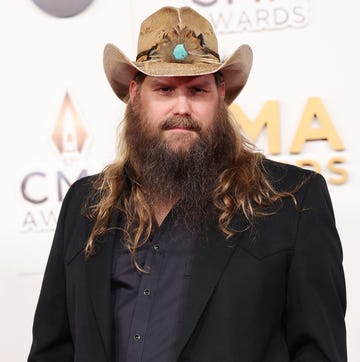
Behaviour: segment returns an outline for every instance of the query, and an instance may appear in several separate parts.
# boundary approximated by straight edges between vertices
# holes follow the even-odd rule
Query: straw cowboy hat
[[[172,7],[164,7],[145,19],[141,25],[138,41],[138,54],[134,62],[128,59],[124,53],[112,44],[107,44],[104,50],[104,69],[111,86],[116,94],[122,101],[127,102],[129,85],[137,72],[141,72],[149,76],[195,76],[209,74],[221,71],[225,84],[225,102],[230,105],[245,85],[252,65],[252,51],[248,45],[241,45],[226,61],[221,61],[218,52],[217,38],[209,21],[189,7],[176,8]]]

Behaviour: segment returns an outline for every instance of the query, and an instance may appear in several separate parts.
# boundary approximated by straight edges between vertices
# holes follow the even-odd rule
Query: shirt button
[[[160,250],[160,246],[157,244],[156,243],[153,247],[153,249],[157,252]]]
[[[150,289],[145,289],[143,293],[145,293],[143,294],[147,296],[150,295],[151,291],[150,293]]]
[[[135,341],[139,341],[141,338],[142,337],[138,334],[136,334],[135,336],[134,334],[134,339]]]

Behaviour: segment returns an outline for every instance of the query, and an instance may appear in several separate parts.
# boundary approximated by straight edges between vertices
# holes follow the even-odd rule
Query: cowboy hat
[[[138,54],[134,62],[127,58],[125,54],[114,45],[110,44],[105,45],[103,62],[106,76],[113,90],[122,101],[127,102],[129,85],[134,76],[139,72],[149,76],[195,76],[215,73],[221,71],[225,84],[225,102],[230,105],[245,85],[252,65],[252,51],[248,45],[241,45],[226,61],[221,61],[218,52],[217,39],[212,26],[204,17],[189,7],[176,8],[172,7],[164,7],[145,19],[141,25],[138,41]]]

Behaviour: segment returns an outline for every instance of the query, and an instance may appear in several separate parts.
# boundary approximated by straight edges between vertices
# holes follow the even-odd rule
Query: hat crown
[[[193,38],[201,39],[202,46],[206,47],[212,53],[218,54],[218,42],[213,28],[210,22],[190,7],[183,7],[179,8],[171,7],[163,7],[144,20],[141,25],[138,41],[138,59],[142,55],[146,54],[153,49],[160,46],[169,40],[181,42],[185,38],[191,39],[190,32]],[[143,58],[139,61],[147,60]]]
[[[189,7],[163,7],[142,22],[140,29],[138,44],[138,53],[135,61],[131,61],[119,48],[112,44],[106,44],[104,51],[104,70],[113,90],[122,101],[127,102],[129,98],[129,86],[138,72],[154,77],[192,77],[221,72],[225,86],[225,101],[228,105],[236,98],[246,83],[252,64],[252,52],[250,47],[246,45],[239,46],[234,53],[222,62],[219,57],[217,39],[213,28],[209,21]]]

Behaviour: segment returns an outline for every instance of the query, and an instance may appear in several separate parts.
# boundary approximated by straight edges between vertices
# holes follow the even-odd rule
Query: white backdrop
[[[30,0],[1,1],[0,6],[0,45],[1,49],[0,86],[0,153],[2,170],[1,185],[2,197],[0,239],[0,361],[24,361],[30,347],[32,319],[60,203],[68,185],[81,175],[97,172],[114,157],[116,127],[125,108],[113,93],[105,78],[102,67],[102,53],[105,43],[114,42],[134,60],[140,20],[163,5],[190,5],[211,19],[219,35],[220,54],[227,56],[241,43],[250,43],[254,52],[254,65],[247,86],[235,102],[235,112],[249,132],[255,128],[256,121],[266,120],[270,123],[255,140],[269,157],[294,164],[304,160],[318,167],[328,181],[344,251],[344,265],[347,279],[348,299],[347,317],[349,361],[360,361],[359,339],[360,335],[360,270],[357,259],[360,249],[356,235],[356,224],[360,221],[355,206],[360,204],[360,137],[358,96],[360,54],[358,40],[360,29],[360,3],[354,0],[195,0],[170,1],[154,0],[94,0],[86,9],[75,16],[64,18],[48,15]],[[290,153],[295,135],[304,142],[298,154]],[[305,141],[311,127],[319,130],[321,140]],[[313,117],[305,130],[297,131],[299,124],[305,125],[307,111]],[[78,0],[61,2],[66,7],[87,2]],[[275,125],[275,134],[268,138],[269,132]],[[341,162],[329,166],[334,157]],[[270,147],[277,147],[278,155]]]

